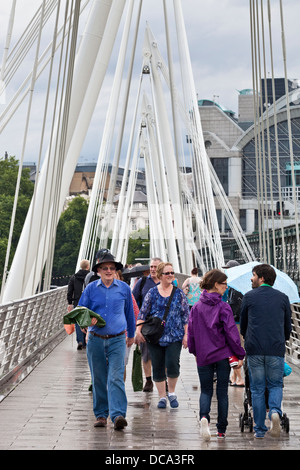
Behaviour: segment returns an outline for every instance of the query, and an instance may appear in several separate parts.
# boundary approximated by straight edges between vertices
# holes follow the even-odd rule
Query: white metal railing
[[[286,344],[286,351],[292,362],[296,364],[300,364],[300,304],[292,304],[291,309],[292,307],[292,330],[291,335],[289,340]]]
[[[34,296],[0,305],[0,385],[6,381],[13,374],[15,369],[18,369],[38,353],[48,346],[54,339],[64,332],[63,321],[63,317],[67,311],[67,286],[59,288],[38,294]]]
[[[293,200],[294,196],[294,190],[292,186],[281,187],[282,193],[282,197],[284,200],[287,199]],[[296,199],[298,202],[300,199],[300,186],[296,186],[298,187],[295,187]]]

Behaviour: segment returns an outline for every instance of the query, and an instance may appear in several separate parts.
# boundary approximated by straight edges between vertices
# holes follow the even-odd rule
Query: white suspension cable
[[[105,203],[104,214],[102,221],[102,226],[106,227],[106,229],[102,229],[100,238],[99,247],[106,247],[108,239],[108,229],[110,224],[116,185],[117,173],[119,167],[122,138],[123,138],[130,86],[132,75],[135,52],[141,12],[142,3],[140,0],[135,27],[134,37],[127,81],[125,91],[125,96],[120,115],[121,119],[120,131],[118,135],[116,148],[115,150],[106,204]],[[112,92],[112,97],[114,97],[115,106],[111,111],[115,117],[119,114],[120,104],[119,99],[122,80],[122,73],[124,70],[124,66],[126,51],[128,47],[130,27],[131,27],[134,2],[133,0],[129,4],[128,11],[121,43],[121,47],[117,64],[116,77],[119,77],[119,83],[116,90],[113,85]],[[111,140],[113,137],[113,132],[114,126],[112,123],[109,127],[111,131]],[[110,110],[111,105],[109,105]]]
[[[15,15],[16,1],[17,0],[13,0],[12,2],[9,20],[8,24],[8,28],[6,38],[3,54],[1,69],[0,74],[0,84],[4,83],[5,79],[5,69],[6,71],[7,58],[10,45],[14,22]],[[5,90],[0,90],[0,97],[2,92],[3,91]]]
[[[119,197],[118,207],[116,217],[114,224],[111,246],[111,252],[115,254],[118,252],[119,239],[121,227],[125,197],[129,171],[131,155],[133,144],[137,117],[138,107],[140,96],[141,87],[142,79],[142,75],[141,73],[137,92],[137,96],[132,119],[132,124],[130,134],[128,147],[126,157],[121,189]]]
[[[54,61],[55,52],[56,44],[56,39],[58,24],[60,9],[60,0],[58,0],[58,4],[57,8],[56,17],[53,34],[53,44],[50,67],[48,78],[48,81],[45,104],[43,123],[41,133],[41,137],[39,150],[37,163],[36,168],[36,175],[34,188],[34,192],[32,198],[32,204],[35,205],[36,191],[38,184],[40,173],[42,153],[46,123],[47,114],[48,108],[51,83]],[[31,213],[30,219],[30,223],[29,234],[31,233],[33,225],[33,213]],[[34,275],[33,280],[36,275],[36,271],[37,259],[35,259],[33,263],[34,267],[33,266]],[[28,246],[24,258],[24,262],[27,263],[28,261]],[[40,279],[39,290],[40,290],[42,283]],[[34,285],[32,284],[31,290],[34,291]]]
[[[39,33],[41,17],[42,19],[42,28],[44,27],[51,16],[57,5],[57,0],[46,0],[45,5],[41,4],[31,21],[10,53],[7,60],[7,66],[5,72],[4,78],[6,83],[8,84],[14,76],[22,64],[24,60],[37,38]]]
[[[120,92],[121,88],[126,52],[128,46],[130,27],[132,20],[134,2],[131,0],[129,4],[124,27],[116,70],[111,93],[101,144],[96,171],[93,184],[93,188],[90,201],[77,262],[76,270],[79,269],[80,261],[84,258],[93,259],[95,250],[96,240],[99,235],[100,226],[101,226],[99,246],[103,247],[107,245],[103,240],[107,241],[110,219],[108,215],[111,209],[113,194],[111,188],[108,192],[107,202],[103,207],[104,194],[108,171],[108,166],[112,147],[113,135],[115,128],[115,123],[118,112]],[[111,179],[116,179],[114,175]],[[110,188],[112,183],[110,180]],[[91,245],[88,250],[89,243]],[[104,214],[102,218],[102,211]]]
[[[5,107],[3,111],[0,115],[0,135],[14,116],[28,94],[30,90],[30,84],[32,77],[32,69],[27,76],[23,81],[14,95]],[[60,37],[65,29],[65,23],[59,29],[56,36],[50,44],[46,48],[39,58],[36,76],[37,81],[49,63],[52,59],[53,51],[53,41],[56,41],[56,45],[55,52],[59,49],[64,39]],[[82,13],[90,1],[91,0],[87,0],[81,7],[81,13]],[[66,19],[69,21],[69,18]]]
[[[2,293],[3,293],[6,281],[7,272],[8,264],[12,241],[12,237],[13,233],[17,206],[20,186],[21,176],[23,165],[24,156],[27,140],[29,123],[31,111],[34,88],[36,70],[41,38],[42,28],[42,21],[44,8],[45,4],[45,0],[44,0],[42,7],[40,26],[37,44],[33,69],[33,75],[31,85],[31,89],[29,101],[25,123],[25,127],[22,148],[21,156],[19,162],[19,169],[18,173],[16,186],[13,206],[10,227],[7,246],[5,261],[3,272],[2,288],[1,289]]]
[[[278,190],[278,194],[281,207],[280,213],[281,231],[282,250],[283,256],[283,261],[284,269],[286,269],[286,254],[284,238],[283,217],[281,198],[282,193],[281,188],[280,164],[279,151],[279,141],[278,130],[277,117],[277,113],[275,110],[274,115],[274,129],[275,137],[276,159],[277,174]],[[273,59],[273,49],[272,30],[271,7],[270,0],[268,0],[268,22],[269,26],[270,60],[271,66],[272,88],[272,95],[274,107],[276,102],[275,89],[274,66]]]
[[[59,195],[61,190],[63,166],[66,150],[67,131],[70,108],[72,85],[73,81],[76,52],[76,47],[78,31],[80,8],[80,0],[72,0],[70,11],[71,11],[69,25],[70,47],[68,57],[66,61],[66,89],[64,95],[64,105],[62,119],[62,130],[59,142],[58,153],[58,164],[57,171],[58,177],[53,186],[54,190],[53,199],[53,209],[52,211],[53,217],[50,228],[50,244],[49,246],[45,269],[45,288],[46,290],[50,289],[55,243],[57,224],[58,219],[61,211],[59,205]],[[72,16],[72,10],[73,12],[73,19]]]
[[[168,258],[167,256],[163,226],[160,216],[159,206],[155,184],[155,180],[153,172],[153,168],[151,163],[152,159],[150,152],[150,139],[148,130],[149,122],[145,114],[145,119],[142,123],[141,148],[141,152],[144,158],[147,193],[147,197],[149,218],[150,258],[154,257],[158,257],[164,260]],[[145,127],[143,127],[145,121]]]
[[[296,239],[297,249],[298,257],[297,255],[298,265],[298,273],[300,269],[300,252],[299,229],[298,214],[297,207],[296,186],[294,165],[293,150],[293,145],[291,125],[290,106],[288,96],[287,73],[287,64],[286,51],[285,34],[282,0],[280,0],[280,13],[281,23],[282,45],[282,49],[284,69],[285,87],[286,100],[287,112],[287,118],[288,128],[289,142],[290,158],[292,181],[293,192],[293,196],[295,211],[295,217]],[[281,204],[281,213],[282,211],[282,202]]]
[[[267,142],[267,155],[269,176],[265,171],[265,177],[269,185],[270,191],[271,211],[270,209],[271,215],[272,237],[272,245],[273,249],[272,260],[274,266],[277,267],[276,252],[275,227],[274,214],[273,208],[274,206],[273,188],[272,167],[271,149],[270,140],[270,126],[269,115],[268,98],[267,79],[266,56],[265,46],[264,23],[264,15],[263,0],[261,0],[261,12],[262,36],[263,57],[264,71],[264,89],[265,99],[267,104],[265,114],[266,112],[266,120]],[[269,212],[267,209],[267,221],[269,218]],[[271,252],[269,255],[269,263],[271,260]],[[269,225],[266,230],[269,234]]]
[[[200,150],[201,166],[205,175],[204,179],[206,200],[208,201],[208,215],[212,228],[212,235],[215,242],[217,259],[215,261],[220,267],[223,263],[224,259],[217,219],[210,180],[208,165],[208,158],[205,150],[201,124],[198,109],[197,96],[193,76],[190,56],[183,17],[181,2],[178,0],[174,0],[174,7],[176,26],[181,67],[185,68],[188,81],[183,88],[190,90],[190,97],[191,101],[185,103],[187,109],[192,109],[197,131],[197,142]]]
[[[67,40],[67,25],[69,24],[68,11],[69,13],[68,3],[65,3],[65,9],[63,30],[59,63],[56,82],[56,87],[54,103],[52,115],[52,122],[50,135],[49,154],[55,149],[53,153],[54,159],[47,158],[41,172],[36,180],[35,191],[38,191],[40,178],[43,174],[45,178],[45,183],[44,190],[41,197],[41,203],[40,207],[42,219],[45,219],[45,227],[41,222],[37,228],[38,234],[38,240],[43,240],[37,255],[34,260],[32,273],[33,277],[31,288],[33,289],[37,282],[39,292],[43,287],[43,271],[40,267],[47,258],[49,252],[47,239],[44,233],[48,231],[50,214],[52,213],[51,204],[52,206],[53,190],[55,187],[57,176],[56,171],[59,152],[57,147],[59,138],[59,129],[61,120],[63,101],[64,79],[65,76],[63,71],[64,55],[67,55],[68,45],[65,46],[65,40]],[[32,212],[29,211],[29,220],[38,220],[38,216],[36,212],[39,208],[37,204],[38,199],[35,194],[35,200],[32,204]]]
[[[68,150],[65,160],[59,206],[62,210],[65,199],[78,158],[80,150],[103,80],[104,75],[113,45],[117,29],[122,13],[123,0],[114,4],[115,8],[111,10],[112,0],[93,0],[90,13],[77,55],[74,74],[74,85],[72,95],[72,102],[69,115],[69,123],[67,139],[67,146]],[[44,242],[44,238],[49,236],[44,230],[46,220],[43,219],[41,202],[45,186],[45,180],[48,176],[43,170],[49,159],[51,162],[50,171],[53,171],[52,158],[48,148],[41,174],[36,201],[36,223],[38,228],[41,224],[43,236],[39,239],[37,230],[29,241],[28,236],[28,216],[33,209],[31,205],[21,234],[15,256],[12,264],[3,296],[4,301],[32,294],[27,291],[21,294],[18,279],[30,279],[31,265],[27,266],[22,265],[21,273],[18,260],[24,251],[27,244],[29,244],[29,255],[34,259]],[[40,259],[38,270],[43,270],[44,260]],[[101,54],[102,61],[96,60]],[[106,36],[106,26],[108,26],[108,33]],[[105,54],[101,53],[103,48]],[[84,60],[84,67],[81,65]],[[74,140],[76,138],[76,146]]]

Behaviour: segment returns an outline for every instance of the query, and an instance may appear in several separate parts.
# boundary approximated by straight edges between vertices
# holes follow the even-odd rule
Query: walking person
[[[157,257],[153,257],[150,261],[150,274],[139,279],[135,285],[132,292],[135,298],[139,308],[141,308],[144,299],[146,295],[149,290],[157,285],[160,281],[157,276],[157,266],[163,261]],[[145,384],[143,388],[143,392],[153,392],[152,367],[150,354],[147,342],[143,342],[140,344],[140,348],[142,356],[142,363],[143,369],[146,379]]]
[[[107,252],[92,269],[100,272],[100,279],[87,285],[79,301],[78,305],[86,307],[98,314],[107,322],[103,328],[97,328],[95,318],[88,329],[89,337],[87,345],[87,354],[93,385],[93,408],[96,418],[95,427],[106,427],[108,415],[114,424],[114,429],[123,429],[127,424],[126,418],[127,400],[124,381],[125,359],[125,348],[133,344],[135,332],[135,320],[132,299],[132,294],[130,288],[126,283],[115,278],[115,271],[123,268],[122,264],[115,261],[114,256]],[[127,337],[124,336],[127,329]]]
[[[210,440],[210,431],[209,426],[210,420],[211,402],[213,394],[214,374],[215,370],[217,375],[216,390],[218,406],[217,433],[218,438],[224,438],[226,434],[228,411],[228,389],[230,370],[229,357],[234,355],[239,359],[237,368],[242,366],[245,352],[241,345],[239,333],[230,306],[221,299],[227,287],[227,277],[221,270],[213,269],[205,274],[200,284],[202,291],[199,301],[191,308],[188,327],[188,351],[196,356],[198,372],[201,387],[200,398],[200,415],[201,433],[204,440]]]
[[[126,343],[125,363],[124,382],[126,379],[126,366],[128,365],[129,357],[131,349],[132,343],[129,347]],[[134,296],[132,293],[133,311],[134,309],[135,322],[137,321],[138,313],[139,313],[139,309]],[[122,270],[119,270],[115,272],[115,276],[117,280],[118,279],[122,281],[124,281],[123,275],[122,274]],[[127,330],[125,334],[127,337]]]
[[[243,297],[243,294],[232,288],[228,287],[222,299],[226,301],[230,306],[232,310],[235,322],[236,322],[239,332],[240,330],[240,315],[241,305]],[[230,385],[237,387],[244,387],[245,385],[244,380],[242,376],[242,368],[236,368],[238,369],[233,368],[230,379]],[[224,269],[229,269],[240,265],[236,260],[229,260],[223,268]],[[244,342],[242,337],[240,334],[242,347]]]
[[[161,262],[157,268],[157,278],[161,281],[158,285],[149,290],[146,295],[138,316],[136,332],[136,341],[141,344],[145,344],[145,339],[141,331],[143,321],[151,315],[163,318],[166,307],[173,289],[176,289],[172,300],[166,321],[163,335],[157,344],[152,344],[148,343],[152,364],[153,372],[153,378],[159,394],[159,399],[158,408],[166,408],[167,404],[166,387],[166,374],[167,372],[168,394],[168,398],[171,408],[177,408],[179,405],[175,391],[180,371],[180,356],[182,347],[187,348],[187,330],[189,311],[187,300],[185,295],[182,290],[173,285],[174,273],[172,264]]]
[[[268,429],[265,424],[266,412],[265,392],[267,387],[268,396],[269,418],[271,422],[270,435],[277,438],[280,434],[280,419],[282,415],[282,406],[285,345],[290,336],[291,330],[291,309],[288,297],[283,293],[273,288],[276,277],[276,273],[273,267],[267,264],[259,264],[253,268],[251,281],[253,289],[245,294],[242,303],[241,312],[240,329],[245,341],[245,345],[249,375],[254,420],[255,424],[254,429],[256,438],[263,438]]]
[[[84,287],[86,287],[89,283],[99,279],[100,276],[98,271],[96,269],[95,273],[93,270],[91,270],[86,277],[84,283]],[[95,267],[99,261],[101,257],[102,258],[104,254],[110,253],[110,250],[105,248],[104,248],[97,251],[95,257]]]
[[[191,309],[194,304],[199,300],[201,293],[200,285],[201,279],[198,275],[198,269],[199,268],[195,267],[191,270],[191,276],[185,280],[182,286],[182,291],[186,294],[188,301],[188,302],[190,309]]]
[[[90,264],[88,260],[85,259],[80,262],[80,269],[74,274],[71,277],[68,284],[67,297],[68,305],[67,309],[68,313],[74,308],[76,307],[81,296],[84,286],[84,281],[86,277],[90,271]],[[86,335],[84,331],[80,327],[77,323],[75,324],[77,345],[77,350],[81,350],[86,347]]]

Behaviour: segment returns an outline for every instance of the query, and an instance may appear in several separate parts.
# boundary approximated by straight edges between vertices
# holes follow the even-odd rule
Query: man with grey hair
[[[156,286],[160,282],[158,278],[156,273],[157,267],[162,261],[159,257],[153,257],[150,261],[150,275],[143,277],[136,283],[134,288],[132,292],[140,309],[144,299],[148,291],[152,288]],[[152,365],[147,343],[140,343],[140,347],[142,355],[142,361],[144,373],[146,378],[146,382],[143,391],[146,392],[153,392],[152,369]]]

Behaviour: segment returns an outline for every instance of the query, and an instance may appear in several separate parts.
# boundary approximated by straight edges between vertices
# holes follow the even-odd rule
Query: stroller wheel
[[[240,416],[239,425],[242,433],[243,431],[244,433],[244,416],[241,412]]]
[[[282,428],[287,432],[285,433],[289,433],[289,419],[285,413],[284,413],[281,418],[281,424]]]
[[[249,432],[251,432],[252,434],[253,430],[253,419],[251,415],[249,417]]]

